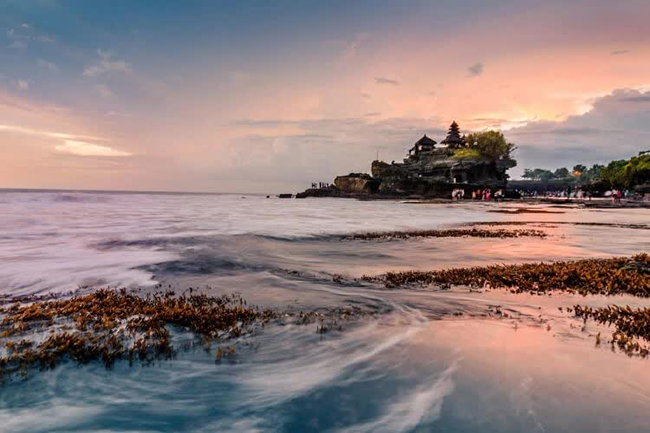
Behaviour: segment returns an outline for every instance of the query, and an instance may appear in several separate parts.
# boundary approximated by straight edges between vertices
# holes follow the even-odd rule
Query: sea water
[[[99,287],[164,288],[182,292],[190,287],[209,294],[239,293],[251,303],[281,311],[318,311],[333,307],[356,306],[377,314],[345,325],[341,331],[317,334],[316,325],[274,324],[229,344],[237,345],[236,356],[218,363],[204,350],[181,350],[175,359],[144,366],[119,362],[109,370],[100,364],[61,363],[54,370],[33,372],[27,380],[12,380],[0,387],[0,431],[347,431],[351,432],[442,431],[644,431],[650,423],[649,361],[614,352],[606,345],[596,348],[594,334],[608,329],[573,318],[563,310],[576,304],[602,306],[612,303],[649,306],[647,301],[629,297],[515,295],[503,290],[388,290],[378,286],[334,283],[335,275],[349,280],[392,270],[435,269],[495,263],[514,263],[627,255],[650,251],[650,231],[624,226],[650,222],[650,215],[643,209],[592,210],[575,207],[536,207],[549,213],[511,215],[493,211],[521,208],[522,204],[468,203],[430,204],[389,201],[361,201],[337,199],[284,200],[251,195],[138,194],[34,191],[0,191],[0,294],[8,296],[89,291]],[[452,238],[369,241],[344,241],[337,235],[375,231],[447,228],[488,221],[540,221],[550,237],[502,239]],[[175,347],[194,338],[181,330],[173,330]],[[598,226],[574,225],[570,222],[620,224]],[[491,314],[497,306],[509,317]]]

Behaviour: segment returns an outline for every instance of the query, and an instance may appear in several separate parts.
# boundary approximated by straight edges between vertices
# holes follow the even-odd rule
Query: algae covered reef
[[[428,271],[389,272],[378,276],[363,276],[362,280],[370,282],[379,282],[389,287],[403,287],[416,284],[423,285],[439,284],[450,285],[463,285],[479,288],[506,288],[518,293],[525,292],[542,293],[556,291],[576,292],[583,295],[592,294],[610,295],[627,294],[643,297],[650,297],[650,255],[643,253],[630,258],[590,259],[571,262],[536,263],[512,265],[498,265]]]
[[[542,230],[527,229],[505,230],[506,229],[489,230],[474,228],[469,229],[428,230],[401,231],[360,233],[344,236],[343,240],[369,240],[392,239],[429,238],[467,237],[482,238],[507,238],[534,237],[543,238],[548,235]]]
[[[238,336],[256,322],[262,323],[274,317],[272,312],[248,307],[243,299],[236,296],[208,297],[204,295],[176,296],[172,293],[156,294],[144,296],[106,289],[68,299],[33,303],[25,305],[16,304],[5,309],[0,327],[8,354],[0,359],[3,372],[10,372],[18,368],[26,375],[28,367],[53,368],[57,362],[67,358],[82,363],[98,360],[110,367],[116,360],[124,359],[150,362],[156,359],[170,359],[176,351],[172,345],[168,325],[182,327],[195,333],[208,341],[216,338]],[[18,338],[40,329],[45,334],[41,342]]]
[[[334,330],[342,330],[342,324],[367,313],[356,307],[332,309],[320,311],[282,313],[250,306],[239,295],[208,296],[204,294],[177,295],[173,292],[150,293],[145,295],[129,293],[125,290],[101,289],[94,292],[65,299],[41,301],[36,299],[28,303],[16,303],[1,310],[0,335],[0,350],[4,350],[4,356],[0,357],[0,378],[19,372],[24,377],[28,376],[30,368],[51,369],[61,362],[68,360],[83,364],[93,361],[100,361],[108,368],[121,359],[145,364],[173,358],[180,349],[173,344],[170,329],[189,331],[197,337],[196,343],[209,353],[214,352],[215,361],[234,355],[235,345],[224,347],[224,344],[280,318],[300,325],[317,324],[316,331],[321,334]]]
[[[650,255],[642,253],[631,257],[621,257],[606,259],[593,259],[568,262],[539,263],[512,265],[500,265],[427,271],[390,272],[377,276],[363,276],[362,281],[384,284],[388,288],[406,288],[416,286],[437,286],[447,288],[453,285],[466,286],[477,289],[507,289],[514,293],[529,293],[541,295],[563,292],[576,293],[583,296],[594,295],[603,295],[611,298],[613,302],[617,302],[616,296],[625,294],[643,298],[650,298]],[[628,306],[610,305],[600,308],[576,305],[571,309],[566,309],[586,323],[589,318],[599,323],[614,326],[614,331],[608,342],[630,356],[637,355],[646,359],[650,354],[650,308],[632,308]],[[600,333],[596,337],[596,345],[600,345],[603,340]]]
[[[218,362],[235,354],[236,346],[228,343],[278,321],[304,325],[316,323],[316,332],[321,334],[334,330],[343,331],[342,324],[371,313],[358,307],[337,308],[324,311],[277,311],[250,306],[240,295],[209,296],[202,294],[151,293],[144,295],[120,290],[102,289],[89,294],[77,295],[64,299],[43,300],[33,299],[3,307],[0,327],[3,355],[0,359],[0,371],[5,379],[18,372],[26,378],[32,368],[49,369],[66,360],[82,364],[94,361],[100,361],[108,368],[120,360],[145,364],[174,358],[177,352],[189,347],[175,347],[170,330],[177,329],[191,332],[197,337],[192,346],[201,347]],[[423,271],[388,272],[382,275],[361,277],[363,283],[381,284],[390,289],[437,285],[441,287],[462,286],[478,289],[507,289],[515,293],[550,294],[563,291],[584,295],[599,295],[612,296],[626,294],[638,297],[650,297],[650,256],[644,253],[635,256],[562,262],[503,265]],[[648,347],[639,341],[650,342],[650,309],[632,309],[615,305],[600,309],[576,305],[573,310],[576,317],[614,325],[615,331],[609,342],[630,355],[649,356]],[[345,279],[335,275],[334,284],[346,284]],[[596,344],[602,341],[599,333]]]

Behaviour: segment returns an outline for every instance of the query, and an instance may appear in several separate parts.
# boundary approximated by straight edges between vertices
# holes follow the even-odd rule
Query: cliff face
[[[378,187],[380,182],[379,182],[368,174],[356,173],[351,173],[350,175],[344,176],[339,176],[335,178],[334,183],[335,188],[341,192],[351,194],[369,194],[377,192]]]
[[[434,197],[448,197],[454,189],[465,189],[468,194],[473,190],[487,188],[497,189],[505,188],[508,177],[506,171],[517,163],[509,158],[504,158],[496,161],[480,156],[465,158],[455,158],[453,150],[443,148],[421,153],[407,157],[403,163],[396,163],[388,164],[382,161],[373,161],[371,166],[372,178],[379,182],[377,190],[378,194],[407,196],[416,195]]]
[[[456,157],[453,150],[444,148],[422,153],[406,158],[402,164],[393,165],[417,177],[439,182],[480,184],[485,183],[492,184],[501,182],[505,184],[507,178],[506,171],[516,165],[516,161],[509,158],[494,160],[478,155],[467,157]]]
[[[391,165],[387,163],[382,161],[380,161],[376,160],[372,162],[371,167],[371,172],[372,176],[376,178],[380,178],[382,172]]]

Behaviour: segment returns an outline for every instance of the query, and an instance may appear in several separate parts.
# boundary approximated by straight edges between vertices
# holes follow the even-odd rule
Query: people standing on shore
[[[452,200],[457,201],[463,200],[465,191],[463,189],[455,188],[451,193]]]
[[[613,193],[614,198],[614,202],[617,204],[619,204],[621,203],[621,199],[623,195],[622,191],[620,190],[615,190],[614,195]]]

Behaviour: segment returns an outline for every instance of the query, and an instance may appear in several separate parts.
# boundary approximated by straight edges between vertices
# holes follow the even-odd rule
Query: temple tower
[[[463,137],[461,137],[459,127],[457,123],[453,121],[449,128],[448,134],[446,138],[440,142],[442,144],[446,144],[449,149],[457,148],[465,146],[465,141]]]

